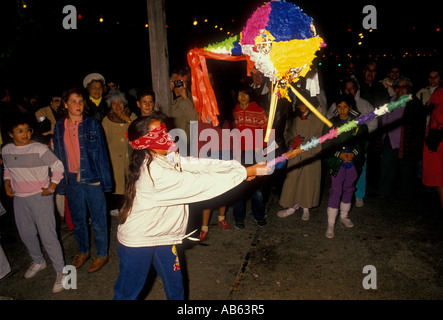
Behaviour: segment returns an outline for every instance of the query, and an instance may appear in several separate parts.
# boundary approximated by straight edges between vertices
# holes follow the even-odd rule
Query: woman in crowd
[[[264,109],[255,102],[252,88],[246,85],[242,85],[239,89],[237,95],[238,103],[233,111],[234,127],[239,130],[240,136],[239,140],[241,152],[239,155],[235,144],[233,147],[233,155],[234,159],[240,158],[243,165],[249,165],[257,163],[257,158],[260,153],[258,150],[263,149],[264,141],[260,146],[257,142],[260,138],[259,134],[262,133],[263,140],[267,127],[268,118]],[[238,229],[244,229],[245,225],[244,221],[246,217],[246,204],[250,193],[252,212],[253,216],[259,226],[263,226],[267,224],[265,216],[265,206],[262,186],[257,186],[251,189],[249,185],[241,185],[237,190],[243,194],[242,198],[234,203],[233,208],[233,213],[235,221],[235,227]],[[244,138],[240,137],[244,134]]]
[[[309,209],[319,205],[321,190],[321,161],[319,154],[321,151],[321,145],[299,154],[294,158],[289,160],[287,174],[283,187],[280,199],[280,205],[287,209],[279,211],[277,215],[282,218],[286,217],[292,214],[299,208],[303,208],[302,220],[309,220],[310,213]],[[288,123],[284,134],[286,145],[291,146],[296,140],[298,136],[303,137],[305,141],[309,141],[314,137],[320,137],[323,129],[323,123],[318,117],[311,113],[307,106],[298,99],[297,104],[298,112],[297,116]],[[308,96],[307,92],[302,92],[303,96]]]
[[[128,102],[124,94],[119,91],[112,91],[108,94],[107,103],[110,110],[102,122],[102,126],[104,130],[109,151],[114,181],[114,192],[108,203],[112,216],[118,216],[118,211],[121,206],[125,189],[125,179],[128,173],[130,152],[130,148],[127,142],[125,135],[131,122],[136,119],[136,115],[129,110],[128,106]]]
[[[422,181],[424,185],[436,188],[440,202],[441,210],[443,213],[443,131],[443,87],[440,87],[434,91],[429,101],[429,105],[432,106],[432,111],[429,124],[427,129],[423,154],[423,170]]]
[[[89,116],[94,118],[101,122],[108,112],[105,95],[106,95],[106,90],[105,79],[101,74],[97,73],[91,73],[84,78],[83,83],[84,88],[88,91],[89,95],[88,99],[86,101],[89,111]]]

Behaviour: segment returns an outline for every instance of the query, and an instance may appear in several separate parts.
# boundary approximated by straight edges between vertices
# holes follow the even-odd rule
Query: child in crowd
[[[334,226],[339,209],[340,211],[340,222],[346,227],[350,228],[354,226],[352,222],[348,217],[355,188],[355,183],[362,168],[365,159],[364,155],[367,147],[367,139],[364,139],[368,130],[366,125],[359,125],[355,128],[341,134],[336,138],[332,140],[328,140],[323,145],[323,150],[329,153],[325,158],[326,169],[328,169],[332,180],[332,185],[329,191],[330,195],[328,202],[327,214],[328,216],[328,225],[326,233],[327,238],[334,238]],[[335,129],[356,118],[348,111],[356,107],[355,100],[352,95],[344,94],[335,99],[338,115],[330,119]],[[325,126],[324,134],[331,129]]]
[[[138,107],[140,110],[140,116],[148,116],[152,113],[156,111],[156,104],[155,95],[154,91],[153,91],[149,89],[145,89],[138,93],[137,94],[137,99],[136,103]]]
[[[40,239],[49,257],[57,274],[53,289],[53,293],[62,291],[64,278],[63,269],[65,265],[61,246],[57,236],[55,223],[53,194],[63,175],[64,169],[62,163],[47,146],[30,139],[33,132],[28,120],[24,118],[11,119],[9,134],[13,141],[2,148],[2,154],[5,171],[4,172],[5,191],[8,196],[13,197],[13,201],[16,225],[22,240],[26,247],[33,261],[25,274],[25,278],[31,278],[47,266],[40,246]]]
[[[74,227],[74,234],[79,246],[80,253],[74,256],[73,266],[78,269],[91,257],[89,218],[92,226],[97,254],[93,262],[88,268],[89,273],[98,271],[109,261],[108,252],[109,241],[108,236],[108,225],[105,192],[111,192],[113,187],[111,169],[108,154],[108,148],[103,130],[98,121],[94,118],[86,116],[88,109],[84,91],[78,88],[71,88],[64,92],[62,98],[62,104],[59,108],[60,119],[55,125],[53,138],[54,152],[62,162],[65,170],[63,179],[58,187],[57,192],[66,196]]]
[[[148,116],[136,119],[129,127],[127,136],[132,149],[129,177],[126,187],[125,201],[119,215],[119,223],[117,235],[119,243],[118,254],[120,261],[120,272],[114,288],[115,294],[114,299],[137,299],[145,283],[152,262],[163,281],[167,299],[177,300],[184,299],[184,287],[176,246],[190,235],[185,235],[188,221],[189,203],[206,200],[224,193],[247,179],[252,179],[257,173],[259,169],[266,170],[266,164],[260,164],[246,168],[236,161],[225,161],[214,159],[181,158],[177,153],[167,153],[177,148],[160,119]]]

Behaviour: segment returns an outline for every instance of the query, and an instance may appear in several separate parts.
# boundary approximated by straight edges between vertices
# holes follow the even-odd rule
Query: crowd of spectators
[[[284,168],[274,171],[273,178],[237,187],[238,197],[230,202],[204,209],[200,240],[205,242],[208,235],[208,221],[212,210],[219,209],[219,225],[225,230],[231,229],[225,218],[228,206],[233,207],[236,228],[243,229],[246,215],[245,201],[251,199],[253,216],[260,227],[266,226],[265,203],[272,191],[279,198],[282,209],[276,215],[281,218],[288,218],[299,208],[303,209],[302,220],[309,220],[310,209],[318,206],[321,192],[321,179],[330,176],[332,183],[327,215],[328,225],[326,238],[334,238],[333,228],[337,215],[346,227],[354,227],[349,217],[352,208],[364,206],[368,176],[372,176],[376,192],[370,196],[410,199],[419,184],[436,193],[443,210],[443,129],[442,72],[437,68],[428,70],[427,86],[416,87],[406,68],[395,65],[390,66],[383,77],[376,62],[369,62],[360,71],[350,62],[343,73],[330,88],[339,87],[338,92],[326,92],[320,83],[318,92],[313,93],[303,87],[306,82],[300,81],[299,89],[323,115],[332,121],[335,127],[405,95],[411,95],[413,99],[403,106],[358,128],[330,144],[312,150],[290,160]],[[57,211],[76,234],[80,252],[73,263],[79,268],[91,256],[88,240],[86,206],[91,211],[92,223],[96,236],[97,257],[89,269],[91,273],[98,271],[107,263],[107,233],[100,234],[106,223],[106,215],[117,216],[122,206],[128,175],[131,150],[125,135],[131,123],[137,118],[154,115],[165,123],[169,130],[175,128],[181,129],[188,146],[190,142],[192,123],[197,121],[201,128],[212,127],[206,119],[200,119],[194,107],[189,72],[186,67],[172,70],[170,81],[171,97],[169,109],[156,105],[155,92],[149,87],[127,90],[114,79],[106,81],[101,73],[89,73],[83,80],[83,88],[69,89],[70,94],[55,90],[43,99],[38,93],[17,97],[14,89],[7,86],[0,87],[0,113],[1,143],[3,147],[15,142],[14,119],[24,117],[29,125],[33,140],[47,146],[63,163],[66,181],[73,181],[70,188],[56,187],[54,200]],[[250,78],[230,79],[232,100],[224,103],[218,131],[222,128],[250,130],[254,136],[257,130],[265,131],[270,110],[271,88],[269,80],[258,71]],[[328,128],[294,95],[290,101],[279,101],[274,123],[277,156],[286,151],[301,137],[307,140],[320,135]],[[255,163],[245,163],[248,152],[255,151],[256,147],[243,141],[239,161],[245,166]],[[0,214],[14,209],[10,200],[2,190]],[[75,163],[76,153],[84,149],[89,153],[85,173],[84,162]],[[82,184],[95,169],[100,178],[83,188]],[[79,140],[70,146],[63,141],[66,135]],[[79,104],[83,105],[80,114],[75,113]],[[92,129],[97,135],[90,135]]]

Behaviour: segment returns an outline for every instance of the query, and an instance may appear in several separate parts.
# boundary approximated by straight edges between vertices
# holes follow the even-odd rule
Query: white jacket
[[[146,162],[142,165],[140,178],[136,183],[136,195],[132,209],[125,223],[118,226],[117,237],[121,244],[128,247],[141,247],[180,244],[185,237],[189,213],[188,204],[210,199],[222,194],[236,186],[247,178],[246,170],[238,161],[226,161],[210,159],[183,158],[179,157],[181,164],[172,161],[164,156],[156,155],[150,165],[150,173],[146,166]]]
[[[374,107],[366,100],[360,97],[360,90],[358,90],[354,98],[356,102],[357,111],[361,114],[366,114],[371,112],[374,111]],[[366,124],[368,128],[369,133],[373,132],[377,129],[378,125],[378,119],[373,119]],[[338,113],[336,109],[336,105],[337,104],[333,103],[328,110],[326,115],[328,119],[330,119],[334,116],[339,114]],[[350,112],[351,114],[352,112],[352,108]]]

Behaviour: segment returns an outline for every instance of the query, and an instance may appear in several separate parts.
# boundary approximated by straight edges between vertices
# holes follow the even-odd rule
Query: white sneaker
[[[355,205],[357,207],[362,207],[364,206],[364,202],[362,198],[356,198]]]
[[[302,216],[302,220],[307,221],[309,220],[310,216],[310,214],[309,209],[304,209],[303,212]]]
[[[33,261],[30,267],[29,267],[24,276],[26,278],[31,278],[35,276],[38,272],[46,268],[46,263],[44,259],[43,262],[44,263],[38,264],[34,262]]]
[[[328,224],[327,230],[325,236],[330,239],[333,238],[334,238],[335,234],[334,233],[334,226],[329,226]]]
[[[293,208],[289,208],[287,209],[278,211],[277,214],[278,217],[283,218],[284,218],[291,215],[295,213],[296,210]]]
[[[345,218],[341,218],[340,221],[345,227],[350,228],[354,227],[354,225],[350,219],[346,217]]]
[[[53,293],[55,293],[63,291],[64,289],[63,283],[66,276],[65,274],[61,273],[57,273],[56,281],[55,282],[53,288]]]

